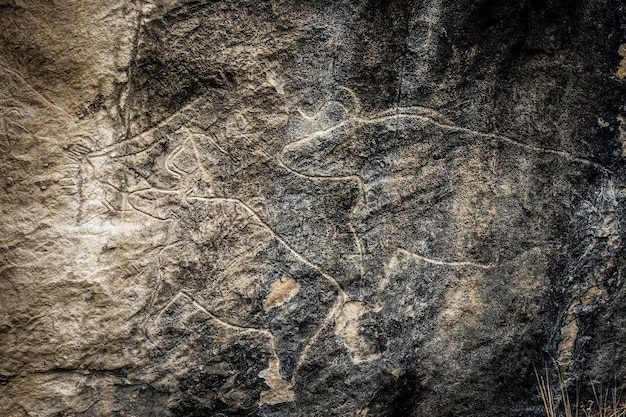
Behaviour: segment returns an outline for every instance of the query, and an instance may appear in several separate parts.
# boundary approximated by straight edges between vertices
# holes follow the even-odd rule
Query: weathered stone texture
[[[0,0],[0,318],[0,415],[21,416],[528,416],[542,416],[533,367],[558,367],[570,387],[589,382],[626,384],[626,326],[624,223],[626,132],[626,10],[619,0],[501,2],[493,0],[188,1],[184,0],[54,1]]]

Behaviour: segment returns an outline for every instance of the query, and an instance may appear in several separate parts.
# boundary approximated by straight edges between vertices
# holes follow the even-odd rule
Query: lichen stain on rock
[[[608,295],[606,290],[597,286],[593,286],[580,295],[575,296],[569,307],[560,330],[560,341],[558,347],[558,351],[559,355],[557,361],[561,373],[567,376],[567,372],[571,370],[573,360],[580,330],[578,321],[580,316],[583,316],[591,311],[600,303],[606,302]]]
[[[622,148],[622,157],[626,158],[626,120],[623,115],[621,115],[621,114],[617,116],[617,120],[619,123],[619,138]],[[622,62],[626,64],[626,57]]]
[[[266,391],[261,392],[259,404],[270,404],[271,405],[294,401],[295,395],[290,384],[281,378],[279,370],[279,359],[274,357],[269,360],[268,368],[265,369],[258,375],[263,378],[270,389]]]
[[[270,290],[263,303],[264,310],[267,311],[284,304],[292,299],[300,290],[301,286],[294,278],[288,276],[284,276],[273,282],[270,287]]]
[[[560,330],[560,334],[561,340],[558,347],[559,351],[559,358],[558,360],[560,372],[564,373],[569,369],[574,353],[574,349],[579,330],[578,324],[575,318],[571,318],[571,320],[562,326]]]
[[[335,328],[335,334],[340,337],[350,354],[352,359],[355,364],[375,359],[379,356],[366,338],[362,335],[360,322],[359,319],[366,314],[376,310],[367,306],[364,302],[358,301],[349,301],[342,306],[341,311],[336,321]]]
[[[618,79],[623,80],[626,76],[626,44],[621,44],[618,50],[618,54],[622,57],[622,59],[619,64],[619,66],[617,70],[616,75]]]

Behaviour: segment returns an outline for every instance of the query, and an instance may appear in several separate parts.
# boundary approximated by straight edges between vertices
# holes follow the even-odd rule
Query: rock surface
[[[262,1],[116,0],[112,2],[0,0],[0,211],[0,416],[35,416],[542,416],[533,367],[557,366],[570,386],[588,381],[626,383],[625,201],[626,197],[626,10],[621,1],[371,0]]]

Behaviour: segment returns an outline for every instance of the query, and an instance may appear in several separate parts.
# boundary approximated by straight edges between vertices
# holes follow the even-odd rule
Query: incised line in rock
[[[8,146],[11,146],[10,133],[16,128],[31,134],[29,130],[20,123],[10,119],[15,115],[22,119],[25,117],[21,110],[16,107],[12,107],[5,111],[4,110],[0,112],[0,116],[2,121],[2,131],[5,141]]]
[[[102,156],[121,157],[134,155],[143,151],[150,147],[153,143],[154,139],[150,137],[150,134],[165,126],[183,112],[191,108],[205,97],[200,96],[158,123],[154,126],[149,128],[142,132],[132,137],[108,146],[104,148],[98,149],[90,153],[88,157],[98,157]],[[127,148],[127,152],[123,150]]]
[[[291,381],[293,382],[298,370],[304,362],[310,348],[320,335],[323,330],[337,315],[341,305],[348,299],[347,294],[338,281],[330,275],[324,272],[316,265],[294,249],[286,242],[266,223],[259,217],[257,213],[242,201],[235,198],[210,198],[195,196],[190,196],[189,198],[205,201],[219,201],[230,202],[238,204],[251,214],[253,218],[270,231],[273,237],[293,254],[297,259],[306,264],[315,270],[338,290],[338,295],[334,305],[333,305],[315,333],[309,339],[308,343],[304,346],[294,369]]]
[[[1,64],[0,65],[0,69],[10,74],[19,79],[22,83],[26,85],[27,88],[37,96],[43,100],[48,106],[63,113],[64,115],[69,117],[73,119],[73,117],[60,107],[54,104],[54,103],[28,83],[25,78],[15,71]]]
[[[166,304],[163,308],[153,316],[154,321],[159,320],[163,313],[177,302],[179,299],[184,298],[189,302],[197,309],[207,315],[222,326],[240,332],[259,334],[267,338],[270,345],[271,357],[269,361],[268,368],[261,375],[272,379],[275,381],[284,381],[281,376],[279,371],[280,367],[280,360],[275,342],[276,338],[274,334],[269,329],[265,329],[239,325],[231,322],[215,314],[205,307],[202,304],[186,291],[178,291]],[[290,390],[293,385],[293,375],[288,384],[283,388],[288,395],[286,401],[293,401],[293,392]],[[267,395],[272,392],[266,392]],[[270,390],[274,389],[270,386]],[[272,364],[276,365],[273,368]],[[285,400],[279,401],[284,402]]]
[[[417,106],[415,107],[405,107],[384,111],[370,118],[361,118],[359,117],[349,118],[329,128],[315,132],[301,139],[286,144],[285,147],[294,145],[305,142],[317,135],[329,134],[339,129],[352,125],[357,126],[361,124],[374,124],[400,117],[404,117],[413,118],[431,123],[441,128],[453,130],[500,141],[506,142],[519,147],[538,153],[546,153],[556,155],[565,159],[585,165],[591,166],[606,174],[614,174],[609,169],[597,163],[587,159],[573,155],[568,152],[535,146],[501,135],[489,133],[484,133],[461,127],[451,124],[439,122],[424,112],[438,114],[434,110]]]
[[[347,294],[338,281],[333,277],[324,272],[316,265],[294,249],[277,234],[268,224],[263,221],[255,211],[242,201],[236,198],[206,197],[190,195],[185,195],[186,199],[191,199],[199,201],[220,202],[230,202],[238,205],[246,211],[261,225],[268,230],[277,241],[286,248],[299,260],[315,270],[328,281],[337,289],[338,293],[337,299],[316,331],[304,346],[294,369],[290,382],[293,386],[297,372],[304,362],[311,347],[327,326],[337,315],[340,308],[347,299]],[[149,189],[136,191],[132,194],[149,191],[153,191],[176,195],[180,192],[176,190],[164,190],[153,188]],[[131,206],[140,213],[147,215],[155,219],[155,217],[135,206],[130,202]],[[170,300],[170,302],[153,317],[157,317],[176,300]],[[159,254],[167,247],[178,243],[174,242],[167,245],[160,249]],[[212,317],[219,319],[219,317],[205,309]],[[193,299],[189,294],[179,291],[179,293]],[[233,327],[245,328],[234,324],[225,322]],[[157,219],[163,221],[176,220],[170,219]],[[248,330],[253,330],[262,331],[260,329],[250,328]]]
[[[444,266],[469,266],[478,268],[483,269],[491,269],[496,265],[490,264],[481,264],[469,261],[450,261],[431,258],[424,256],[424,255],[409,251],[403,248],[399,247],[395,250],[398,252],[403,253],[421,260],[427,263]]]
[[[142,9],[143,1],[137,0],[135,5],[137,12],[135,31],[133,39],[127,74],[127,81],[119,97],[120,103],[120,109],[123,116],[123,122],[125,126],[124,133],[127,138],[130,131],[130,101],[129,97],[132,93],[133,88],[132,81],[133,72],[136,66],[139,47],[139,38],[141,34],[142,24]],[[122,99],[126,100],[124,104],[121,103]]]

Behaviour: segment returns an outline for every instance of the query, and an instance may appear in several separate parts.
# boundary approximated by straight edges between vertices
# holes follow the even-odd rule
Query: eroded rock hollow
[[[396,0],[234,1],[144,0],[80,1],[1,0],[0,11],[0,411],[2,416],[274,416],[544,416],[534,368],[560,374],[566,390],[582,384],[582,395],[589,394],[589,384],[626,384],[625,207],[626,107],[626,10],[621,0],[421,1]]]

